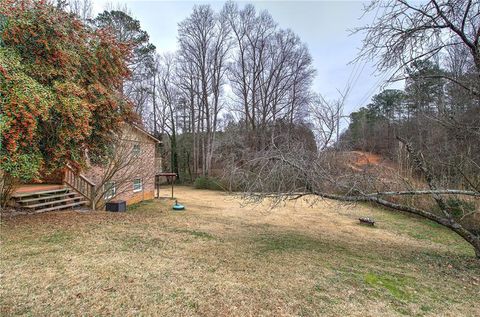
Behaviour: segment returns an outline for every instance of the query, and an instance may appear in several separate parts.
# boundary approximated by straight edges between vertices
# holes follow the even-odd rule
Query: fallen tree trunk
[[[307,190],[303,195],[297,193],[298,197],[309,194],[324,198],[346,202],[370,202],[394,210],[402,211],[428,219],[437,223],[455,232],[474,248],[476,257],[480,260],[480,237],[473,232],[463,227],[452,215],[445,200],[441,195],[463,195],[476,197],[480,197],[480,193],[474,191],[470,191],[451,189],[439,189],[436,185],[426,162],[421,154],[414,151],[412,145],[404,140],[399,138],[402,143],[406,144],[408,150],[413,157],[415,162],[424,174],[425,174],[430,190],[387,191],[372,193],[364,193],[361,187],[359,188],[337,185],[345,190],[346,194],[333,194],[313,189],[319,187],[314,184],[319,184],[323,180],[329,180],[329,174],[326,170],[321,173],[313,173],[308,167],[311,162],[293,161],[283,155],[273,157],[273,159],[280,161],[300,172],[303,177]],[[403,195],[430,195],[434,200],[441,211],[441,215],[415,207],[402,204],[381,198],[384,196],[401,196]]]

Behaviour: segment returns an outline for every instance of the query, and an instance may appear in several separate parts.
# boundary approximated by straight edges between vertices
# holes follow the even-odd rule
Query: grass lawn
[[[1,225],[0,300],[0,315],[53,316],[85,315],[150,316],[383,316],[413,315],[418,316],[480,316],[480,261],[475,260],[473,250],[454,234],[432,223],[392,212],[361,205],[346,205],[320,200],[313,208],[306,200],[293,202],[270,211],[268,205],[242,206],[240,200],[218,192],[181,187],[176,189],[176,196],[188,209],[182,213],[170,212],[172,201],[152,201],[138,204],[125,213],[88,212],[60,212],[3,219]],[[379,223],[374,228],[357,224],[359,216],[373,216]]]

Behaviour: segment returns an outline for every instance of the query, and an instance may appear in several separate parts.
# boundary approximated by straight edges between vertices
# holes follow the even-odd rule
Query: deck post
[[[92,185],[91,190],[91,209],[94,210],[95,210],[96,205],[95,202],[95,196],[96,190],[95,192],[96,186],[97,185]]]

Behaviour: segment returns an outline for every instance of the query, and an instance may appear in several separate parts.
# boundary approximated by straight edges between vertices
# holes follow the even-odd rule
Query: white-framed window
[[[134,157],[138,157],[141,153],[141,151],[140,144],[134,144],[132,150],[132,154]]]
[[[138,179],[134,179],[133,182],[133,192],[137,192],[142,191],[142,181],[139,177]]]
[[[107,199],[105,200],[112,198],[116,195],[116,186],[115,182],[106,182],[104,185],[104,199]]]

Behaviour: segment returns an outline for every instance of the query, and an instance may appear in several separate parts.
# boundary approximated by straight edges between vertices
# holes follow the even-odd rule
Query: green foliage
[[[1,11],[0,13],[0,34],[4,33],[3,32],[3,30],[6,24],[7,20],[5,15],[1,14]],[[4,45],[4,43],[2,38],[0,35],[0,47],[3,47]]]
[[[198,189],[223,190],[225,188],[221,185],[220,181],[214,178],[202,176],[197,178],[196,178],[194,182],[194,187]]]
[[[474,212],[476,208],[476,205],[474,201],[469,201],[456,198],[449,198],[448,200],[447,198],[447,203],[449,212],[455,217],[457,218],[461,217],[466,214]]]
[[[330,250],[327,251],[328,246],[321,241],[307,235],[295,233],[296,232],[284,232],[286,233],[271,235],[273,234],[263,234],[259,236],[256,240],[256,242],[259,246],[258,250],[262,253],[279,252],[279,253],[298,252],[304,251],[311,252],[330,252]]]
[[[12,177],[24,181],[28,181],[38,177],[39,172],[42,162],[42,156],[38,153],[30,153],[28,154],[20,154],[15,157],[15,160],[2,160],[0,163],[0,167],[4,172],[9,174]]]
[[[407,67],[407,71],[409,78],[405,89],[406,101],[406,106],[410,112],[416,112],[424,111],[428,112],[435,111],[436,106],[442,103],[444,91],[445,81],[438,76],[446,73],[439,66],[428,60],[417,60]]]
[[[443,92],[444,80],[437,78],[431,78],[442,74],[442,70],[436,65],[428,61],[416,61],[407,68],[409,79],[406,84],[405,91],[394,89],[386,89],[373,96],[371,103],[355,112],[351,113],[349,126],[342,138],[352,144],[354,148],[364,150],[387,154],[397,142],[394,137],[399,131],[412,129],[411,122],[415,115],[422,119],[421,112],[431,111],[436,105],[441,104],[441,100]]]
[[[383,117],[391,121],[395,119],[400,117],[403,111],[403,103],[404,95],[403,91],[394,89],[387,89],[372,97],[372,103],[368,105],[369,110],[377,117]]]
[[[3,132],[6,130],[7,126],[7,117],[1,114],[0,115],[0,152],[1,150],[1,143]]]
[[[365,276],[365,282],[371,286],[375,288],[383,289],[388,291],[395,299],[402,301],[408,300],[412,298],[412,294],[407,289],[412,280],[408,278],[389,275],[385,274],[381,275],[373,273],[367,273]]]
[[[119,122],[132,120],[130,102],[125,101],[119,90],[123,81],[129,74],[126,62],[131,48],[126,44],[118,43],[109,31],[100,29],[95,30],[85,25],[74,16],[44,1],[25,0],[21,1],[11,0],[0,2],[0,29],[2,41],[0,47],[0,127],[2,134],[0,153],[0,168],[24,180],[35,178],[40,170],[51,171],[63,167],[66,161],[76,166],[84,164],[86,149],[93,155],[101,156],[107,144],[111,143],[112,133],[118,126]]]
[[[130,64],[141,64],[146,67],[147,71],[153,71],[154,65],[154,60],[155,46],[149,42],[149,36],[147,32],[141,29],[140,22],[122,11],[114,10],[110,11],[105,11],[99,14],[93,21],[97,27],[110,29],[114,34],[117,40],[117,41],[131,45],[133,54],[130,59]],[[134,67],[137,69],[141,67]]]
[[[0,47],[0,96],[3,107],[0,111],[0,130],[1,134],[0,157],[0,168],[13,177],[25,180],[36,178],[43,163],[43,158],[38,148],[32,145],[40,141],[36,132],[38,128],[38,122],[47,120],[49,116],[48,109],[53,105],[53,95],[51,91],[26,74],[20,61],[20,57],[15,50]]]

